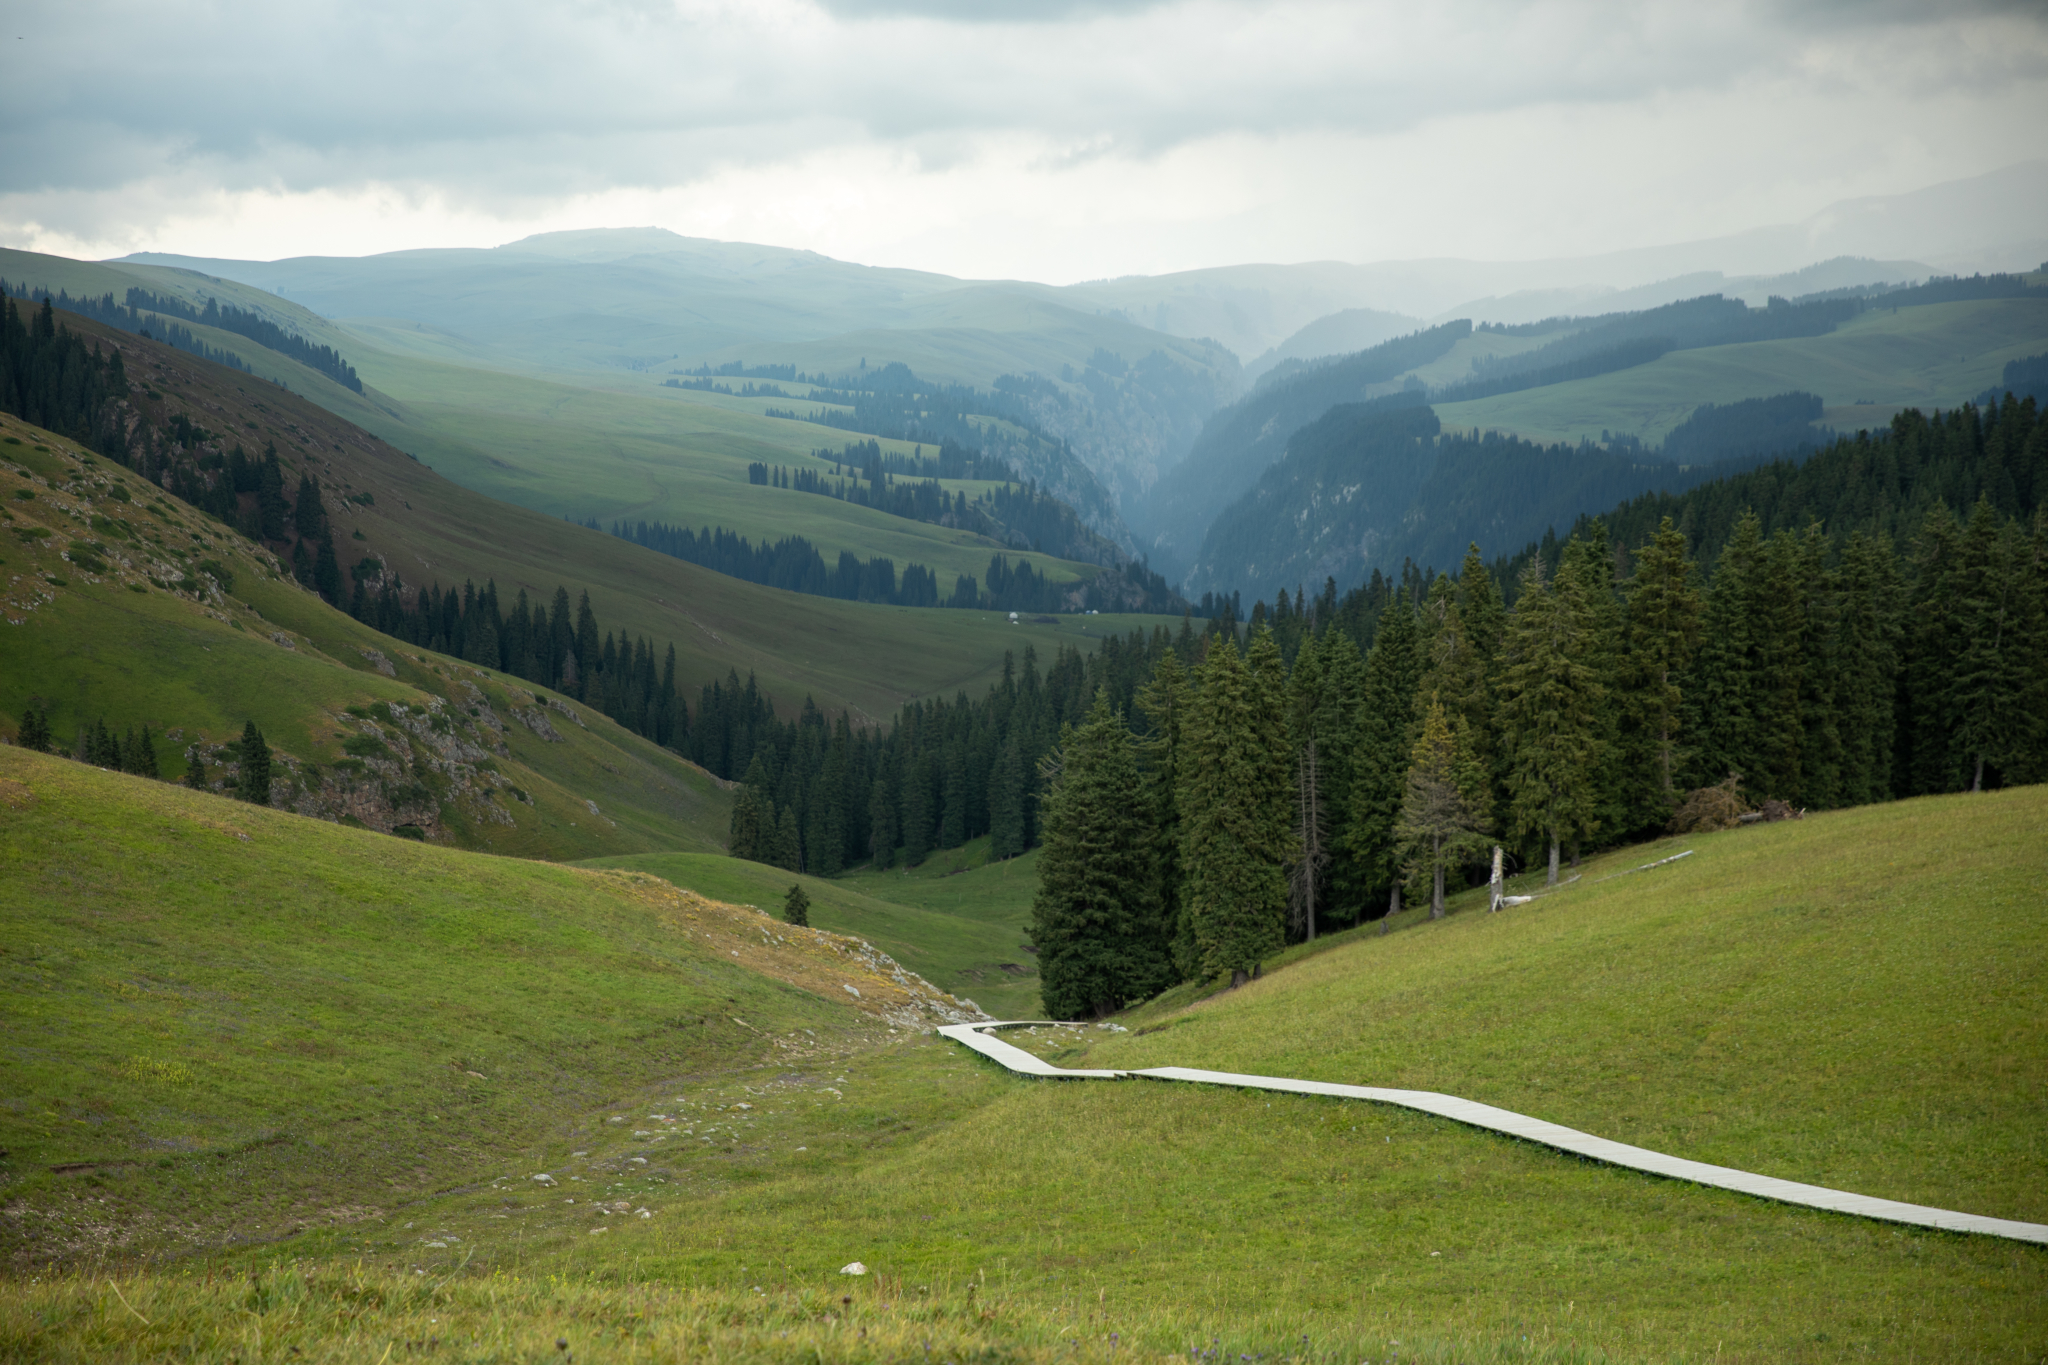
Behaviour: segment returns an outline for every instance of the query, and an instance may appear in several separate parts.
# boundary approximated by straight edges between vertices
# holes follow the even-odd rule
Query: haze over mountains
[[[1526,261],[1425,260],[1356,264],[1242,265],[1058,286],[856,265],[808,251],[688,238],[654,227],[546,233],[489,249],[442,249],[262,262],[137,253],[118,264],[174,268],[259,287],[338,323],[341,332],[396,358],[539,377],[581,388],[640,387],[691,370],[858,376],[896,361],[924,384],[966,386],[1054,442],[1013,458],[1019,472],[1071,504],[1097,532],[1176,579],[1199,566],[1190,590],[1228,589],[1230,569],[1200,551],[1211,524],[1282,453],[1289,435],[1342,396],[1365,398],[1406,385],[1444,389],[1520,346],[1483,328],[1425,370],[1397,371],[1265,430],[1251,450],[1218,449],[1220,410],[1312,363],[1455,319],[1517,327],[1548,318],[1631,314],[1714,293],[1762,309],[1771,300],[1896,285],[1969,269],[2030,269],[2048,255],[2048,160],[1900,195],[1843,202],[1799,222],[1720,238],[1578,258]],[[1456,420],[1541,441],[1632,438],[1654,446],[1701,402],[1727,404],[1810,387],[1841,424],[1882,420],[1904,405],[1954,405],[1996,382],[2002,364],[2027,354],[2033,323],[2012,320],[1944,363],[1952,338],[1914,340],[1915,358],[1890,368],[1824,357],[1811,363],[1771,353],[1723,360],[1680,383],[1651,384],[1654,395],[1602,393],[1559,423],[1555,397],[1480,400]],[[625,506],[563,498],[571,515],[615,516]],[[1362,549],[1338,574],[1353,579],[1373,566]],[[489,489],[541,507],[551,504],[508,486]]]

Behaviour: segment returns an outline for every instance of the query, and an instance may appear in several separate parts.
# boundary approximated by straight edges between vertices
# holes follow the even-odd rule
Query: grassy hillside
[[[812,925],[868,940],[938,986],[971,1000],[998,1019],[1035,1018],[1042,1012],[1034,955],[1023,946],[1029,939],[1031,899],[1036,890],[1038,851],[996,863],[987,862],[987,837],[960,848],[939,851],[918,867],[879,872],[865,867],[833,880],[798,875],[717,854],[653,853],[591,860],[587,865],[646,872],[715,899],[755,905],[779,917],[789,885],[801,882],[810,898]]]
[[[469,1359],[548,1356],[560,1335],[577,1358],[849,1359],[1113,1358],[1198,1351],[1315,1360],[2022,1360],[2048,1329],[2048,1251],[1788,1208],[1601,1167],[1422,1116],[1343,1102],[1155,1084],[1035,1083],[855,1010],[885,985],[770,924],[625,877],[495,860],[366,836],[0,750],[5,995],[23,1085],[4,1104],[13,1283],[0,1299],[0,1357],[51,1360],[197,1354],[383,1361],[434,1349]],[[1024,1040],[1068,1060],[1248,1066],[1454,1090],[1664,1149],[1883,1194],[2041,1218],[2041,953],[2029,908],[2048,793],[2033,789],[1902,804],[1701,838],[1674,868],[1599,881],[1654,850],[1593,864],[1573,888],[1498,918],[1461,899],[1449,920],[1328,946],[1231,995],[1127,1019],[1141,1031],[1045,1030]],[[219,1241],[224,1230],[248,1243],[153,1270],[62,1272]]]
[[[679,678],[692,690],[736,672],[754,672],[782,708],[793,711],[808,694],[827,710],[849,709],[858,721],[885,719],[907,698],[966,689],[978,692],[1000,677],[1002,654],[1031,642],[1049,656],[1059,641],[1092,639],[1111,623],[1150,626],[1155,618],[1060,618],[1050,624],[1009,625],[1004,614],[851,603],[779,591],[747,583],[470,491],[313,402],[162,345],[72,317],[66,324],[102,345],[120,345],[153,425],[183,414],[212,431],[247,440],[252,450],[274,441],[293,487],[300,467],[310,468],[335,500],[329,503],[344,565],[374,553],[411,584],[496,581],[507,601],[518,592],[550,596],[557,585],[588,589],[603,627],[677,645]],[[753,491],[807,504],[831,502],[813,495],[757,487]]]
[[[749,484],[746,466],[755,461],[831,474],[833,464],[811,458],[811,451],[868,439],[806,422],[760,416],[760,407],[812,408],[802,399],[737,399],[664,387],[648,376],[629,389],[588,387],[418,360],[395,361],[367,352],[358,366],[379,388],[397,395],[404,415],[374,422],[371,429],[408,448],[462,487],[547,514],[599,520],[658,520],[690,527],[720,526],[762,543],[793,534],[807,536],[831,564],[844,549],[864,559],[885,554],[900,568],[913,561],[938,571],[944,593],[960,573],[984,578],[991,555],[1002,551],[1062,583],[1093,574],[1095,569],[1028,552],[1009,551],[987,537],[902,518],[819,495]],[[947,480],[941,486],[977,497],[987,484]],[[912,444],[891,441],[887,448],[909,455]]]
[[[357,368],[367,387],[362,395],[230,331],[191,325],[197,339],[240,357],[256,378],[281,384],[422,459],[463,487],[556,517],[661,520],[692,526],[718,525],[758,541],[805,534],[831,562],[844,549],[864,559],[879,555],[936,569],[947,592],[958,574],[984,575],[995,541],[807,494],[748,484],[746,466],[753,462],[831,469],[810,459],[812,449],[842,446],[852,434],[762,414],[770,406],[809,411],[802,399],[743,399],[662,387],[658,375],[608,369],[596,375],[555,361],[514,374],[494,351],[409,324],[373,328],[372,335],[398,351],[386,352],[304,308],[245,284],[164,266],[91,263],[0,249],[0,278],[80,294],[124,296],[131,284],[193,303],[214,295],[340,352]],[[1092,575],[1094,569],[1042,555],[1010,552],[1059,582]],[[946,489],[978,495],[984,486],[947,480]],[[910,443],[888,442],[888,448],[909,454]]]
[[[1654,445],[1702,403],[1725,403],[1797,390],[1819,394],[1828,406],[1826,421],[1845,428],[1880,425],[1905,406],[1953,408],[2000,381],[2005,362],[2048,349],[2048,302],[2036,299],[2004,299],[1927,305],[1891,310],[1875,306],[1826,336],[1674,351],[1649,364],[1601,376],[1438,408],[1445,427],[1509,431],[1540,442],[1599,440],[1603,431],[1631,433]]]
[[[166,779],[182,776],[189,745],[225,745],[253,718],[288,762],[290,789],[277,797],[385,829],[399,823],[424,825],[428,837],[529,856],[572,857],[631,850],[723,847],[730,799],[707,774],[584,707],[547,710],[551,695],[380,635],[330,607],[290,579],[273,556],[113,465],[37,428],[0,416],[1,611],[9,628],[8,648],[0,654],[0,718],[11,736],[29,706],[47,712],[60,745],[68,748],[81,726],[103,721],[118,733],[146,722],[160,737],[155,747]],[[387,793],[417,786],[432,794],[396,803]]]
[[[10,1217],[0,1224],[0,1254],[15,1274],[51,1261],[273,1242],[308,1228],[353,1228],[440,1193],[563,1167],[604,1108],[653,1084],[791,1057],[832,1058],[868,1046],[925,1007],[856,950],[823,934],[784,933],[751,911],[710,903],[646,878],[457,852],[374,835],[8,748],[0,750],[0,978],[11,1081],[0,1107],[0,1162]]]
[[[1163,1000],[1134,1020],[1145,1033],[1095,1047],[1091,1065],[1163,1065],[1199,1055],[1223,1069],[1444,1091],[1685,1157],[1902,1200],[2033,1221],[2048,1221],[2048,1191],[2035,1176],[2048,1164],[2048,1022],[2035,1006],[2048,969],[2048,940],[2036,932],[2031,887],[2048,867],[2032,835],[2048,815],[2048,789],[2035,787],[1964,798],[1922,799],[1622,850],[1588,866],[1580,883],[1491,917],[1478,890],[1444,923],[1410,911],[1393,938],[1362,937],[1239,991],[1182,1010]],[[1654,871],[1614,875],[1688,848],[1694,856]]]

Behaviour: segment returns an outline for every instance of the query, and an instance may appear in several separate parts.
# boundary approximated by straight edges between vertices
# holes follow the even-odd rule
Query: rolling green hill
[[[1702,403],[1725,403],[1795,390],[1819,394],[1827,406],[1823,421],[1843,429],[1881,425],[1906,406],[1954,408],[1998,382],[2005,363],[2048,348],[2048,299],[1994,299],[1891,309],[1875,306],[1825,336],[1674,351],[1648,364],[1614,373],[1475,401],[1445,404],[1439,410],[1446,427],[1504,431],[1541,441],[1605,440],[1603,433],[1632,434],[1653,445]]]
[[[358,337],[397,356],[502,371],[604,390],[633,387],[637,378],[708,363],[791,364],[811,372],[899,361],[930,378],[988,388],[1004,376],[1031,376],[1044,388],[1032,414],[1055,438],[1068,442],[1086,470],[1063,471],[1052,464],[1020,471],[1078,505],[1089,503],[1082,481],[1133,497],[1180,457],[1206,413],[1237,385],[1237,357],[1201,333],[1149,329],[1091,295],[1011,282],[966,281],[922,272],[870,268],[786,249],[688,239],[650,228],[541,235],[495,249],[401,252],[363,258],[313,258],[260,262],[143,255],[119,261],[119,267],[180,267],[284,292],[355,330]],[[1080,507],[1098,530],[1124,540],[1107,500],[1103,509]]]
[[[605,626],[677,646],[679,677],[688,693],[736,672],[755,674],[781,707],[793,711],[807,694],[829,711],[849,710],[858,721],[879,721],[911,697],[981,689],[1000,675],[1003,652],[1034,640],[1050,655],[1055,640],[1083,641],[1135,619],[1148,626],[1153,618],[1061,617],[1011,626],[1003,613],[861,604],[780,591],[743,582],[471,491],[304,397],[88,320],[69,318],[66,323],[89,341],[122,347],[152,427],[184,417],[229,442],[246,438],[253,451],[274,442],[293,486],[302,467],[314,473],[341,504],[332,515],[345,568],[364,555],[375,555],[411,585],[495,581],[508,600],[522,588],[532,597],[551,595],[558,584],[587,589]],[[811,494],[752,486],[762,500],[801,515],[819,504],[905,528],[918,525]],[[1015,553],[1044,565],[1049,573],[1092,574],[1095,568]],[[986,570],[987,545],[977,561],[958,550],[970,573]]]
[[[285,573],[274,556],[100,458],[11,417],[0,417],[1,573],[9,646],[0,656],[0,713],[13,736],[30,708],[46,714],[59,746],[69,751],[80,729],[102,721],[119,734],[148,725],[165,779],[183,777],[193,745],[212,758],[253,719],[285,763],[272,800],[312,814],[384,830],[408,825],[433,840],[551,859],[653,849],[722,849],[731,799],[709,775],[582,705],[551,707],[554,695],[390,639],[331,608]],[[209,766],[211,781],[223,782],[226,768]]]
[[[828,473],[833,466],[810,457],[813,449],[842,447],[851,433],[763,415],[765,407],[815,407],[799,399],[743,399],[663,387],[654,375],[565,371],[555,380],[479,367],[468,352],[457,363],[433,354],[384,354],[300,306],[247,286],[164,266],[103,265],[15,251],[0,251],[0,279],[120,302],[132,286],[197,305],[213,295],[340,352],[363,375],[366,390],[358,394],[244,337],[201,325],[189,328],[200,342],[238,357],[257,378],[277,382],[432,465],[466,488],[556,517],[666,521],[699,529],[713,525],[763,543],[804,534],[831,563],[841,551],[927,566],[939,574],[945,594],[959,575],[982,576],[997,550],[1028,561],[1055,582],[1074,582],[1092,576],[1096,569],[1013,548],[980,535],[889,515],[833,499],[750,485],[746,466],[755,461]],[[1091,485],[1082,500],[1115,518],[1106,494]],[[947,492],[979,496],[987,486],[946,480]],[[113,329],[81,324],[82,331],[112,339]],[[908,455],[913,443],[890,440],[886,449]],[[382,335],[403,338],[406,330],[386,328]]]
[[[904,1028],[918,1004],[879,961],[632,874],[577,871],[391,841],[0,749],[0,972],[18,1083],[5,1101],[6,1244],[17,1279],[0,1305],[0,1356],[49,1360],[234,1354],[374,1361],[432,1350],[478,1358],[552,1355],[559,1335],[578,1358],[881,1359],[935,1352],[1047,1361],[1215,1351],[1300,1359],[1450,1361],[2012,1359],[2041,1339],[2048,1259],[2041,1248],[1869,1223],[1616,1171],[1416,1114],[1304,1097],[1148,1085],[1032,1083]],[[1448,920],[1325,943],[1234,994],[1160,1003],[1124,1021],[1131,1033],[1045,1029],[1022,1040],[1063,1063],[1226,1065],[1449,1090],[1693,1157],[2009,1216],[2041,1217],[2042,1045],[2030,837],[2048,811],[2040,788],[1909,802],[1700,837],[1683,864],[1614,878],[1655,850],[1589,862],[1582,882],[1498,917],[1461,897]]]

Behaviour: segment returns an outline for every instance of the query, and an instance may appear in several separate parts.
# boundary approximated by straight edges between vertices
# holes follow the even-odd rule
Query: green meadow
[[[753,674],[787,715],[808,695],[829,712],[848,711],[858,723],[885,722],[902,703],[919,697],[981,691],[1001,678],[1003,654],[1033,645],[1048,660],[1063,642],[1087,648],[1104,633],[1178,624],[1178,618],[1120,616],[1035,618],[1011,626],[1005,613],[844,602],[749,584],[570,523],[473,492],[303,398],[130,336],[134,379],[158,393],[164,409],[190,412],[196,420],[278,446],[288,468],[308,467],[323,481],[344,565],[377,555],[410,585],[496,582],[507,605],[519,591],[546,600],[558,586],[589,591],[603,628],[677,646],[679,679],[692,695],[711,682]],[[816,495],[755,487],[755,494],[878,516]],[[82,319],[76,325],[88,338],[111,341],[112,330]],[[19,423],[28,444],[71,444]]]
[[[1825,336],[1674,351],[1646,365],[1598,377],[1437,407],[1446,429],[1504,430],[1540,442],[1599,441],[1602,432],[1631,433],[1654,445],[1703,402],[1725,403],[1797,390],[1818,394],[1831,412],[1827,420],[1838,425],[1881,425],[1903,406],[1952,408],[2000,382],[2005,362],[2039,352],[2048,333],[2048,300],[2006,299],[1928,305],[1894,310],[1874,307]]]
[[[880,871],[864,866],[833,880],[799,875],[750,862],[712,854],[654,853],[591,860],[587,865],[643,871],[716,899],[755,905],[779,917],[790,885],[802,883],[811,902],[810,921],[817,927],[866,939],[939,987],[971,1000],[997,1019],[1037,1018],[1042,1012],[1034,954],[1028,949],[1031,903],[1037,882],[1037,849],[1010,860],[989,862],[986,835],[959,848],[939,850],[918,867]]]
[[[20,1081],[2,1106],[15,1286],[0,1309],[0,1358],[134,1357],[530,1360],[568,1348],[578,1359],[841,1359],[1161,1357],[1195,1350],[1305,1360],[2023,1360],[2048,1330],[2048,1250],[1852,1219],[1621,1172],[1404,1110],[1147,1082],[1033,1082],[879,1018],[794,958],[802,932],[682,896],[643,872],[580,871],[390,840],[0,749],[4,1008]],[[1451,1091],[1663,1150],[1891,1197],[2038,1220],[2043,1046],[2029,838],[2048,810],[2039,788],[1908,802],[1697,838],[1683,863],[1630,873],[1666,848],[1589,860],[1579,882],[1497,917],[1468,892],[1449,915],[1325,940],[1236,992],[1157,1003],[1118,1024],[1012,1035],[1066,1063],[1228,1066]],[[669,864],[680,887],[774,888],[772,871],[729,880],[708,860]],[[988,866],[924,881],[932,906]]]
[[[600,387],[587,376],[580,384],[409,358],[399,362],[366,352],[358,370],[401,402],[404,416],[364,420],[366,426],[410,451],[463,487],[515,505],[577,519],[662,521],[696,530],[717,525],[760,543],[798,534],[809,538],[830,565],[844,549],[863,559],[885,554],[901,567],[915,561],[939,573],[943,593],[959,573],[984,578],[990,557],[1002,548],[986,537],[896,517],[833,498],[748,483],[746,466],[754,461],[830,474],[833,466],[810,453],[869,438],[807,422],[762,416],[741,406],[817,407],[804,399],[736,400],[648,383],[630,388]],[[1072,581],[1094,570],[1032,552],[1006,551],[1059,581]],[[977,494],[988,485],[944,480],[946,491]],[[888,448],[910,454],[911,443],[891,441]]]

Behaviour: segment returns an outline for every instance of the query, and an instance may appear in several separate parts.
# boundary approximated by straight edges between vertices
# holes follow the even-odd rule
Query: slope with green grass
[[[2048,300],[1996,299],[1887,309],[1877,305],[1824,336],[1673,351],[1653,362],[1602,376],[1439,407],[1446,428],[1508,431],[1541,442],[1603,441],[1603,433],[1634,434],[1653,446],[1703,403],[1726,403],[1792,391],[1818,393],[1827,405],[1825,421],[1838,427],[1879,426],[1904,407],[1954,408],[1999,381],[2005,362],[2040,352],[2048,342]]]
[[[1009,860],[989,862],[987,837],[958,848],[937,851],[918,867],[878,871],[863,866],[833,880],[805,876],[738,859],[703,854],[655,853],[593,859],[586,865],[646,872],[715,899],[751,904],[779,917],[789,886],[801,883],[810,899],[810,921],[818,927],[867,939],[935,985],[968,998],[997,1018],[1034,1018],[1041,1012],[1035,956],[1028,945],[1032,897],[1037,886],[1037,850]]]
[[[12,735],[29,707],[45,712],[65,748],[84,725],[151,726],[164,778],[182,777],[191,745],[211,753],[253,719],[286,762],[289,800],[333,818],[423,826],[428,837],[529,856],[574,857],[631,850],[723,847],[730,799],[711,776],[584,706],[548,710],[552,694],[392,640],[336,611],[293,581],[271,554],[64,439],[0,416],[1,611],[10,634],[0,657],[0,717]]]
[[[234,333],[186,323],[202,342],[240,357],[255,378],[283,385],[430,464],[462,487],[557,517],[666,521],[696,529],[714,525],[764,544],[792,534],[807,536],[830,563],[843,551],[933,568],[946,594],[959,574],[981,577],[998,550],[1027,561],[1056,583],[1093,577],[1096,568],[1005,546],[987,537],[889,515],[833,499],[749,484],[747,466],[756,462],[831,471],[810,452],[844,445],[850,433],[801,421],[765,416],[766,407],[813,408],[802,398],[751,399],[665,388],[655,375],[609,369],[596,373],[560,363],[508,372],[472,345],[437,346],[409,325],[374,329],[375,337],[400,349],[383,351],[308,310],[253,287],[182,269],[129,263],[95,264],[17,251],[0,251],[0,279],[121,300],[131,285],[198,304],[215,295],[344,354],[366,381],[361,394]],[[986,486],[945,480],[946,491],[978,496]],[[912,443],[891,441],[886,448],[908,454]]]
[[[273,1242],[309,1227],[347,1228],[441,1192],[562,1167],[593,1109],[653,1081],[787,1060],[838,1058],[930,1008],[965,1016],[922,985],[900,986],[849,945],[822,934],[783,935],[756,913],[687,896],[653,879],[433,848],[4,747],[0,752],[0,1008],[11,1080],[0,1103],[0,1186],[10,1218],[0,1222],[0,1256],[16,1274],[55,1261]]]
[[[588,529],[477,494],[305,398],[89,320],[69,317],[66,323],[92,342],[122,347],[137,402],[153,427],[181,415],[217,434],[221,443],[276,444],[292,488],[302,468],[321,480],[345,569],[367,554],[376,556],[412,586],[495,581],[508,602],[522,589],[532,598],[550,598],[557,586],[588,590],[603,627],[677,646],[679,678],[689,693],[731,674],[754,674],[785,711],[793,711],[807,694],[829,711],[848,710],[859,723],[884,720],[906,699],[965,688],[977,692],[1000,678],[1003,653],[1033,643],[1049,657],[1060,640],[1093,640],[1112,624],[1150,627],[1158,617],[1063,617],[1011,626],[1003,613],[861,604],[780,591],[736,580]],[[794,505],[838,503],[815,495],[755,487]],[[1067,571],[1094,573],[1092,566],[1068,566]]]
[[[184,1341],[221,1354],[307,1352],[331,1360],[398,1359],[409,1340],[472,1356],[548,1355],[561,1335],[581,1360],[679,1351],[706,1359],[922,1359],[922,1345],[1032,1360],[1229,1350],[1304,1359],[1583,1360],[2023,1360],[2048,1328],[2048,1251],[1795,1209],[1593,1165],[1409,1112],[1307,1097],[1165,1086],[1034,1083],[832,998],[845,957],[793,959],[805,936],[631,875],[544,867],[402,844],[0,749],[6,1034],[25,1085],[4,1103],[9,1246],[50,1272],[246,1235],[255,1245],[104,1281],[97,1270],[14,1284],[0,1300],[0,1354],[25,1360],[158,1355]],[[1243,990],[1127,1017],[1134,1031],[1040,1030],[1036,1047],[1063,1063],[1219,1065],[1460,1092],[1669,1150],[1900,1197],[2039,1218],[2042,946],[2029,907],[2048,792],[2025,790],[1920,801],[1699,838],[1674,868],[1600,879],[1657,851],[1589,865],[1574,886],[1497,917],[1462,898],[1449,919],[1297,951]],[[842,983],[886,990],[887,968]]]

